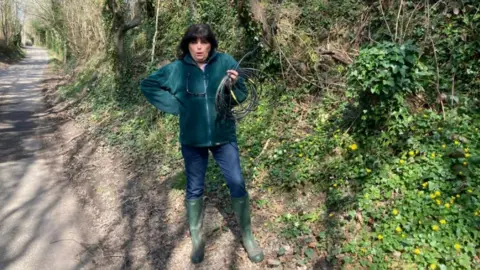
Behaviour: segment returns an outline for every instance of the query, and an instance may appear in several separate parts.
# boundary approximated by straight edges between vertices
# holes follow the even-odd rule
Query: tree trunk
[[[265,8],[262,5],[258,0],[250,0],[250,9],[253,16],[253,18],[256,22],[262,26],[264,40],[270,47],[272,44],[272,34],[269,26],[267,20]]]
[[[125,35],[129,30],[134,28],[141,24],[141,7],[144,3],[144,0],[136,0],[134,8],[134,18],[128,22],[126,22],[127,13],[117,4],[116,0],[107,0],[106,2],[107,6],[112,14],[113,18],[111,29],[111,33],[114,39],[114,45],[117,70],[120,70],[122,66],[123,60],[125,60],[124,51],[124,43]]]
[[[125,33],[127,33],[121,30],[120,30],[115,33],[114,41],[116,54],[117,60],[119,60],[119,62],[123,62],[124,58],[124,43]]]

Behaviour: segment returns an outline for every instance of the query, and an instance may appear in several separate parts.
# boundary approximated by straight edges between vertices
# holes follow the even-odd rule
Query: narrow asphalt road
[[[68,181],[63,177],[62,161],[58,151],[60,142],[54,143],[55,124],[44,118],[45,113],[40,86],[48,63],[48,56],[46,50],[31,47],[26,49],[27,57],[19,63],[0,71],[0,269],[83,269],[92,267],[89,257],[89,249],[88,242],[95,242],[87,228],[81,207],[70,189]]]

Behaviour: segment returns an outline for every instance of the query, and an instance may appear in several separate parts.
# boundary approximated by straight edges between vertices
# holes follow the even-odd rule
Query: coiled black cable
[[[254,52],[255,50],[246,54],[238,63],[234,69],[238,72],[237,84],[240,83],[244,85],[244,88],[233,85],[229,75],[224,76],[217,89],[216,98],[216,110],[219,115],[225,119],[231,119],[237,121],[239,121],[245,117],[251,112],[257,109],[259,104],[259,96],[261,85],[259,82],[261,78],[259,70],[252,68],[239,68],[240,63],[248,56]],[[238,101],[235,92],[238,94],[246,95],[246,99],[242,102]]]

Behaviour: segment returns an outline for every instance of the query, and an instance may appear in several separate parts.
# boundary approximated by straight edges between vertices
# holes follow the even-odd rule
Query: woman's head
[[[182,53],[181,58],[189,54],[197,62],[201,63],[206,61],[211,51],[215,50],[218,46],[218,44],[214,34],[209,25],[205,24],[194,24],[188,28],[181,41],[179,47]]]

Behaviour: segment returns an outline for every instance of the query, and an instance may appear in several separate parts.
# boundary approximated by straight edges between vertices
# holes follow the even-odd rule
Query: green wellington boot
[[[243,244],[248,254],[249,259],[253,262],[257,263],[263,261],[264,257],[263,251],[258,245],[255,240],[251,229],[250,208],[249,199],[248,195],[241,198],[232,198],[232,204],[234,212],[241,230]]]
[[[187,200],[186,203],[187,212],[190,234],[191,234],[192,246],[191,260],[194,264],[202,262],[204,258],[204,254],[205,242],[203,236],[202,230],[203,220],[203,198],[193,200]]]

